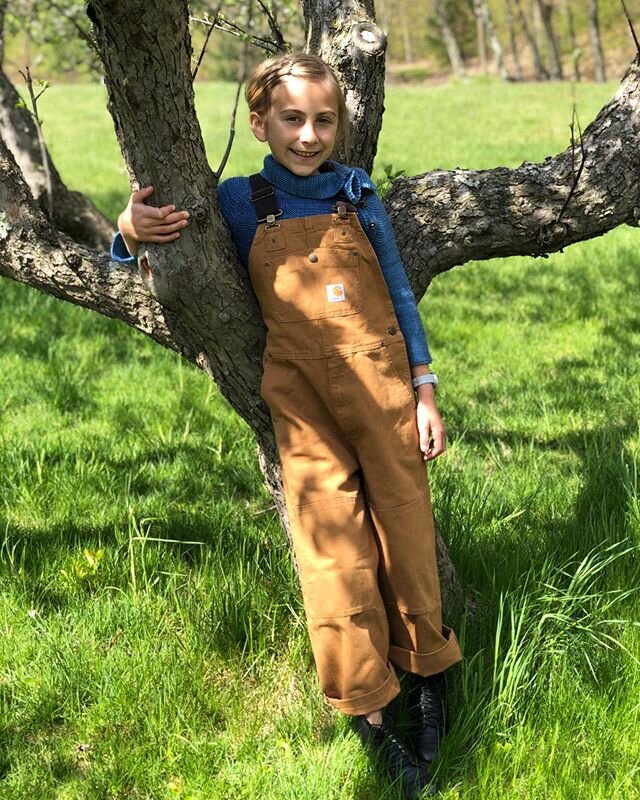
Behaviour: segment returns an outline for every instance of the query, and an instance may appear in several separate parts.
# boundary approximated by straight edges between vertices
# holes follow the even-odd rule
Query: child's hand
[[[416,412],[417,416],[417,424],[420,441],[420,448],[423,453],[423,460],[428,461],[433,460],[445,451],[445,428],[436,404],[434,387],[430,384],[419,386]]]
[[[180,237],[179,230],[187,226],[189,215],[187,211],[176,211],[174,204],[159,208],[147,205],[144,201],[154,192],[154,186],[148,186],[133,192],[127,206],[118,219],[118,228],[123,237],[128,250],[133,255],[137,254],[139,242],[145,242],[164,243],[172,241]]]

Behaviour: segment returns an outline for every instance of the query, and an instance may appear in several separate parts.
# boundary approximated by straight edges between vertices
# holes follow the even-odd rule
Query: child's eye
[[[299,117],[294,115],[290,115],[285,118],[287,122],[297,122],[299,121]]]

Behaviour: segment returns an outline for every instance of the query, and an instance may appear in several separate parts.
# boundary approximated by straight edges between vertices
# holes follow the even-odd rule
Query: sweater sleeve
[[[129,253],[121,233],[117,231],[113,238],[111,246],[110,256],[113,261],[120,263],[134,265],[137,263],[137,258]]]
[[[390,221],[379,198],[374,194],[368,194],[367,199],[367,216],[369,220],[366,230],[379,261],[397,318],[406,343],[410,365],[430,364],[432,360],[429,350],[426,336],[415,298],[407,277],[400,255]]]

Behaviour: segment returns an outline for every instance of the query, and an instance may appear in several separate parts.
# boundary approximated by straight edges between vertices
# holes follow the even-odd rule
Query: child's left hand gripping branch
[[[424,461],[433,460],[445,451],[445,428],[435,400],[435,391],[432,385],[419,386],[416,411],[420,445]]]

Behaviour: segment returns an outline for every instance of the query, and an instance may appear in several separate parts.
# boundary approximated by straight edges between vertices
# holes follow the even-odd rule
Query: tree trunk
[[[605,66],[600,34],[598,8],[598,4],[597,0],[589,0],[589,8],[588,6],[590,36],[595,68],[595,77],[597,82],[605,82],[606,78]]]
[[[362,167],[368,172],[372,171],[384,109],[384,89],[386,36],[376,23],[373,0],[302,0],[305,23],[306,50],[319,55],[332,66],[345,89],[346,101],[352,127],[352,134],[349,146],[338,153],[339,160]]]
[[[562,0],[562,4],[567,22],[567,29],[571,53],[572,66],[573,66],[574,79],[577,83],[581,81],[580,60],[581,51],[577,43],[573,12],[571,5],[571,0]]]
[[[562,64],[557,45],[552,22],[553,6],[551,2],[545,2],[545,0],[534,0],[539,13],[547,52],[549,67],[549,73],[552,80],[563,80],[563,75]]]
[[[499,76],[504,80],[508,80],[509,76],[504,63],[503,50],[499,40],[493,23],[493,19],[488,6],[485,0],[481,0],[481,5],[487,34],[492,51]]]
[[[525,13],[522,7],[522,0],[514,0],[518,14],[518,18],[532,53],[536,80],[545,80],[549,78],[549,74],[543,64],[536,38],[529,24]]]
[[[477,34],[477,41],[478,55],[482,71],[486,76],[488,73],[488,66],[486,48],[486,42],[485,19],[482,0],[473,0],[473,7],[476,20]]]
[[[33,118],[27,109],[19,106],[20,95],[2,70],[2,56],[4,48],[4,14],[7,2],[0,2],[0,134],[11,150],[33,195],[46,213],[49,205],[41,151]],[[107,249],[113,233],[113,223],[102,214],[89,199],[80,193],[71,191],[66,187],[47,152],[46,156],[49,162],[52,198],[53,220],[56,227],[82,244],[99,249]]]
[[[509,34],[509,38],[510,50],[513,63],[514,77],[516,81],[521,81],[523,77],[523,73],[519,56],[513,11],[511,0],[505,0],[505,16]]]
[[[441,0],[433,0],[433,9],[441,34],[443,43],[445,47],[451,66],[455,75],[460,78],[466,78],[466,72],[460,49],[454,33],[450,25],[444,8]]]

